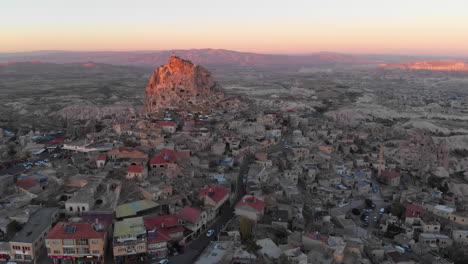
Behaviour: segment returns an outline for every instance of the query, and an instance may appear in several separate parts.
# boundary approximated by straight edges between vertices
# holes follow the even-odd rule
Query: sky
[[[324,51],[365,54],[383,54],[445,55],[468,56],[468,0],[462,0],[276,0],[85,0],[75,1],[53,0],[0,0],[0,52],[11,52],[45,50],[109,50],[116,51],[184,49],[199,48],[216,48],[263,53],[303,54]]]

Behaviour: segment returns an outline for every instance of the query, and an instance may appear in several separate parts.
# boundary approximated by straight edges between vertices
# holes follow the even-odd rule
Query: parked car
[[[209,230],[208,231],[206,234],[207,237],[210,237],[214,235],[215,231],[216,230],[211,229]]]
[[[168,264],[169,262],[169,260],[167,259],[163,259],[158,262],[160,264]]]
[[[383,215],[385,212],[385,208],[380,208],[379,213],[381,215]]]

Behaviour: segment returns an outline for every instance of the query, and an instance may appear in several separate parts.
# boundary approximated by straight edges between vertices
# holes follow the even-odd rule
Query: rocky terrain
[[[461,61],[419,61],[417,62],[396,63],[382,64],[382,66],[394,68],[398,68],[418,70],[444,71],[468,71],[468,63]]]
[[[219,49],[192,49],[190,50],[172,50],[140,52],[76,52],[60,51],[36,52],[9,54],[0,54],[0,65],[14,62],[37,61],[56,63],[73,63],[77,62],[86,63],[90,61],[109,64],[151,66],[163,64],[173,55],[181,57],[200,65],[233,66],[294,66],[298,67],[305,66],[316,66],[346,64],[348,65],[361,64],[375,64],[385,62],[377,58],[328,52],[322,52],[299,56],[293,55],[260,54],[256,53],[241,52]]]
[[[148,83],[145,94],[144,111],[151,112],[158,110],[180,108],[178,109],[191,108],[204,108],[214,104],[220,100],[224,99],[225,95],[220,85],[216,83],[211,73],[204,68],[189,61],[173,56],[169,58],[166,64],[159,67],[155,70]]]

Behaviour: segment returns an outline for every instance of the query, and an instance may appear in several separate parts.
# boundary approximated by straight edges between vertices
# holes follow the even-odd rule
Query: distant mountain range
[[[386,62],[373,58],[369,58],[365,56],[351,55],[327,52],[323,52],[305,55],[287,55],[265,54],[242,52],[218,49],[192,49],[190,50],[182,50],[123,52],[113,52],[109,51],[95,52],[53,51],[36,52],[14,53],[0,53],[0,63],[33,61],[37,61],[55,63],[85,63],[92,62],[118,65],[153,66],[164,64],[172,54],[201,65],[221,65],[258,66],[311,66],[345,64],[347,65],[360,64],[376,64]]]
[[[146,51],[131,51],[125,52],[103,51],[42,51],[11,53],[0,53],[0,65],[7,65],[16,62],[39,62],[64,64],[69,63],[80,63],[87,67],[94,67],[98,64],[127,65],[138,66],[148,66],[153,67],[164,64],[173,54],[184,59],[189,60],[196,64],[207,66],[295,66],[303,67],[328,66],[380,65],[386,63],[385,66],[395,67],[399,63],[411,61],[434,61],[443,59],[426,56],[377,55],[353,55],[329,52],[321,52],[303,55],[295,55],[261,54],[257,53],[241,52],[219,49],[192,49],[186,50]]]

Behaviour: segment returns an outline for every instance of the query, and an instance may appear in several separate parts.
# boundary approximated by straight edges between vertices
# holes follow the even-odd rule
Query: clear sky
[[[329,51],[351,53],[380,53],[458,55],[468,56],[468,0],[274,0],[78,0],[0,0],[0,52],[43,50],[150,50],[208,48],[217,48],[266,53],[308,53],[320,51]]]

